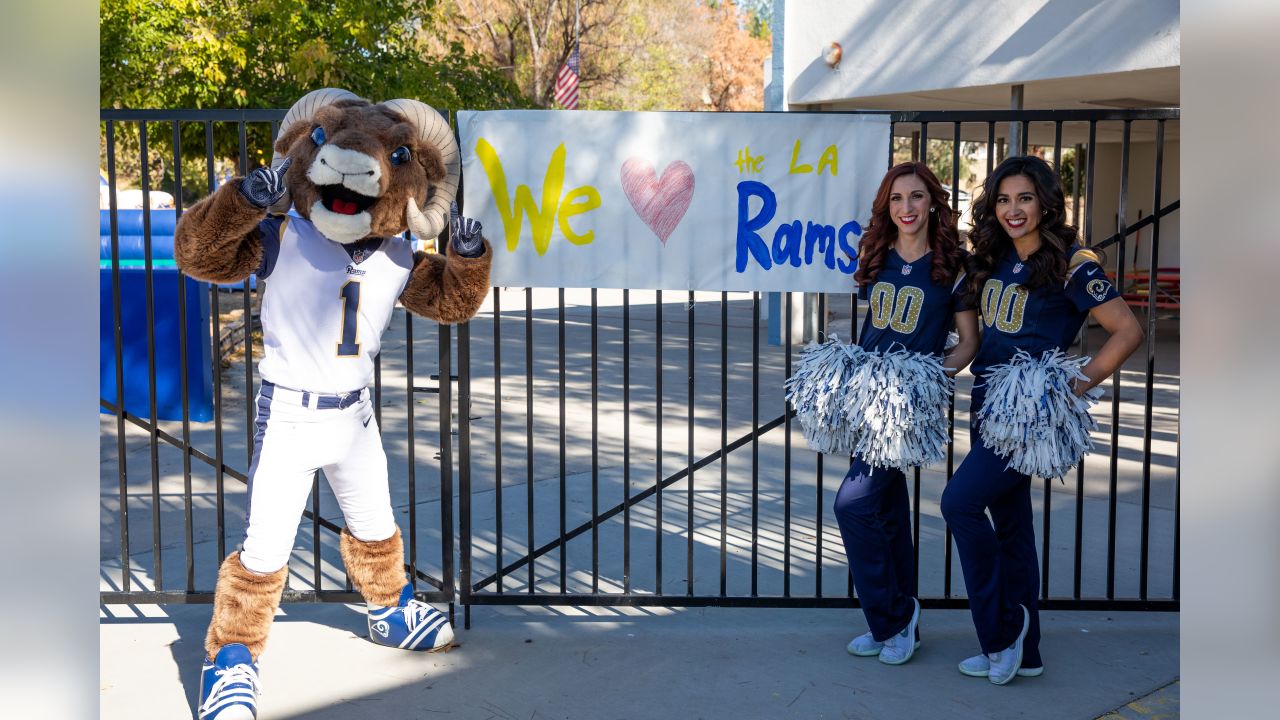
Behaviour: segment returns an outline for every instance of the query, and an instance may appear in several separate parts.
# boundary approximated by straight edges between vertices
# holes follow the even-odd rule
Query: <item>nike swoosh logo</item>
[[[1095,275],[1098,269],[1099,268],[1094,268],[1087,271],[1087,275],[1090,276]]]
[[[367,427],[369,423],[372,419],[372,416],[363,421],[363,427]]]

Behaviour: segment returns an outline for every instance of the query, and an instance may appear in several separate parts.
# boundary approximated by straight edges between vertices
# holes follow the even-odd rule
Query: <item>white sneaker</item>
[[[848,643],[846,649],[849,654],[860,657],[867,657],[879,655],[885,643],[875,641],[872,633],[869,631],[856,637]]]
[[[906,627],[900,632],[887,639],[879,655],[880,662],[891,665],[902,665],[910,660],[918,644],[915,640],[916,631],[920,614],[920,606],[918,600],[912,598],[914,609],[911,617]]]
[[[989,676],[990,662],[986,654],[979,654],[961,661],[958,665],[959,672],[967,676],[985,678]],[[1015,674],[1020,677],[1037,677],[1043,674],[1044,670],[1043,666],[1032,668],[1020,667]]]
[[[989,664],[988,679],[992,684],[1003,685],[1011,681],[1016,675],[1021,663],[1023,652],[1023,643],[1029,628],[1029,613],[1024,606],[1019,605],[1023,615],[1023,622],[1022,627],[1013,645],[1001,651],[989,654]]]

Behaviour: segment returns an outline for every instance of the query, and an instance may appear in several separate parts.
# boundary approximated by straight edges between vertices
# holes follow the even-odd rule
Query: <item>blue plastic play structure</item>
[[[182,420],[181,366],[182,330],[185,326],[188,414],[192,421],[212,420],[212,349],[209,284],[181,276],[173,259],[173,238],[177,212],[171,209],[150,210],[151,255],[154,320],[156,417],[162,420]],[[124,402],[127,413],[142,418],[151,418],[143,210],[116,210],[119,254],[119,289]],[[114,405],[117,401],[116,352],[113,295],[112,247],[109,210],[100,210],[100,384],[102,400]],[[179,292],[185,294],[185,318],[179,314]]]

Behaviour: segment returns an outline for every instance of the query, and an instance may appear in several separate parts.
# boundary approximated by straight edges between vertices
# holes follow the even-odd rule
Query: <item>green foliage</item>
[[[100,12],[100,101],[103,107],[156,108],[283,108],[310,90],[327,86],[342,87],[369,98],[413,97],[444,107],[466,101],[469,107],[505,107],[519,103],[519,93],[500,73],[456,44],[439,57],[423,57],[418,32],[433,21],[433,0],[226,0],[212,4],[190,0],[102,0]]]
[[[501,72],[455,42],[442,54],[427,53],[420,38],[436,19],[433,0],[223,0],[211,3],[194,0],[102,0],[100,6],[100,106],[137,109],[286,108],[307,92],[322,87],[341,87],[376,101],[400,97],[416,98],[440,109],[458,108],[479,109],[529,107],[518,88]],[[118,171],[126,182],[139,173],[137,123],[117,126]],[[148,135],[151,154],[161,159],[163,182],[172,187],[172,125],[153,124]],[[238,128],[220,123],[213,129],[217,164],[238,163]],[[248,126],[248,159],[250,167],[270,158],[270,126],[263,123]],[[205,156],[205,128],[199,124],[185,124],[181,129],[182,157]],[[188,169],[183,161],[183,185],[190,195],[203,193],[207,182],[203,160]]]
[[[767,39],[771,37],[771,23],[773,11],[773,0],[737,0],[737,8],[746,15],[746,28],[752,37]]]

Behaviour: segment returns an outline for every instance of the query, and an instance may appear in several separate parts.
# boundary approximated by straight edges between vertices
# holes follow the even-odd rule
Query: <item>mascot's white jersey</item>
[[[414,257],[410,242],[401,237],[375,238],[345,245],[325,238],[308,220],[292,215],[286,218],[269,218],[260,224],[265,253],[257,276],[267,280],[261,310],[265,352],[259,366],[262,378],[283,387],[319,393],[343,393],[367,387],[373,379],[374,357],[379,353],[381,336],[388,325],[396,302],[408,282]]]

